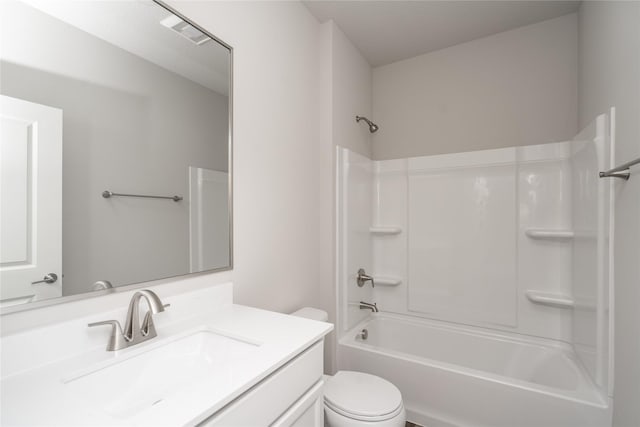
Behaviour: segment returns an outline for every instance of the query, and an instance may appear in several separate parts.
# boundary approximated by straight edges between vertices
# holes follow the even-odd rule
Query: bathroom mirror
[[[160,2],[148,0],[125,1],[7,0],[0,5],[0,220],[0,302],[4,313],[89,296],[97,296],[153,280],[232,267],[231,156],[232,48]]]

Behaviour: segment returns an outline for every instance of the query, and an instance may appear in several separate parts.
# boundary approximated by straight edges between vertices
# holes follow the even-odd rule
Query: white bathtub
[[[520,427],[603,427],[611,425],[611,413],[608,399],[601,394],[575,356],[570,345],[558,342],[418,319],[403,316],[380,313],[361,323],[340,340],[338,351],[338,369],[363,371],[386,378],[398,386],[401,391],[410,420],[428,427],[453,426]],[[369,337],[365,340],[356,337],[363,328],[367,329]]]

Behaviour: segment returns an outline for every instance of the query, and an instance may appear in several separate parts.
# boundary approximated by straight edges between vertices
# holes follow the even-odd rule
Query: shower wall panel
[[[527,297],[527,292],[549,297],[571,299],[571,239],[566,237],[542,236],[532,237],[532,232],[571,232],[571,201],[570,142],[521,147],[517,148],[518,190],[518,331],[527,334],[563,340],[569,342],[571,338],[571,308],[567,306],[535,303]]]
[[[359,309],[359,301],[373,302],[372,286],[358,287],[356,283],[356,274],[359,268],[363,268],[368,272],[372,271],[372,249],[371,236],[369,230],[371,224],[372,210],[372,184],[373,180],[372,161],[366,157],[337,146],[337,189],[338,201],[337,205],[338,245],[337,273],[339,286],[338,293],[338,313],[339,321],[345,330],[351,328],[366,317],[369,312]]]
[[[575,235],[573,243],[573,282],[572,291],[575,302],[573,313],[573,341],[576,351],[596,383],[606,390],[609,386],[607,377],[609,356],[609,286],[610,222],[610,191],[611,179],[598,179],[598,172],[612,167],[610,160],[610,133],[608,116],[600,115],[573,140],[572,155],[572,179],[575,187],[572,193],[573,212],[572,218]]]
[[[604,259],[608,256],[604,197],[596,173],[606,162],[599,160],[608,145],[595,146],[595,130],[583,136],[576,141],[374,162],[345,150],[339,160],[340,226],[345,228],[338,235],[342,249],[341,290],[345,304],[340,305],[348,329],[368,314],[357,307],[359,300],[376,302],[382,311],[478,326],[574,343],[580,356],[596,381],[604,384],[607,360],[608,304],[607,269]],[[376,278],[376,287],[357,288],[354,274],[360,266]]]
[[[395,286],[376,285],[374,296],[381,310],[498,329],[566,341],[571,341],[571,308],[533,303],[527,296],[528,290],[553,296],[571,296],[571,239],[534,239],[527,234],[531,230],[571,231],[570,145],[565,142],[522,147],[374,162],[375,170],[373,190],[374,225],[396,227],[402,231],[393,235],[372,235],[374,274],[378,277],[395,279]]]
[[[517,322],[516,272],[516,184],[515,149],[495,150],[480,164],[472,154],[448,155],[448,166],[442,167],[443,162],[429,158],[413,158],[409,160],[408,187],[408,311],[426,314],[433,318],[463,322],[492,324],[515,327]]]
[[[374,292],[374,297],[382,310],[397,313],[405,313],[407,306],[407,298],[406,275],[408,254],[407,245],[407,199],[408,195],[407,176],[407,167],[408,159],[391,160],[374,162],[375,170],[373,192],[374,211],[373,216],[375,226],[395,227],[399,232],[395,234],[372,234],[373,264],[373,272],[375,276],[389,279],[399,284],[395,286],[384,286],[379,280]]]

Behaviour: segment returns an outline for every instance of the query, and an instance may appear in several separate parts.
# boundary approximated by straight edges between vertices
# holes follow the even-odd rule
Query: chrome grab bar
[[[173,196],[167,196],[145,195],[132,194],[116,193],[108,190],[104,190],[102,194],[102,198],[110,198],[114,196],[131,197],[147,198],[164,199],[170,199],[176,202],[183,200],[183,197],[175,195]]]
[[[640,164],[640,157],[633,160],[611,169],[603,172],[600,172],[599,175],[600,178],[608,177],[612,177],[619,178],[627,180],[630,178],[630,167],[635,165]]]

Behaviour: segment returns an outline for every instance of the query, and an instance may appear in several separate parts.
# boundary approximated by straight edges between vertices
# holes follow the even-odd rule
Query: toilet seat
[[[394,412],[387,414],[375,416],[367,416],[357,415],[344,410],[340,408],[336,407],[329,403],[325,399],[325,406],[329,409],[344,417],[354,420],[360,421],[373,422],[387,421],[396,417],[403,412],[403,405],[399,406]]]
[[[349,371],[340,371],[325,384],[324,395],[325,404],[328,408],[345,417],[356,420],[372,422],[384,421],[394,418],[404,411],[401,394],[397,387],[388,381],[376,376],[359,372]]]

